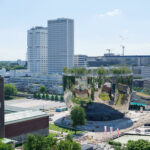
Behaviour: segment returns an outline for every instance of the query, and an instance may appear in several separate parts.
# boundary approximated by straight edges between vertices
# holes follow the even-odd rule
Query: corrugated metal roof
[[[5,125],[15,123],[24,121],[29,120],[30,120],[43,117],[48,116],[46,113],[40,111],[36,111],[28,110],[27,111],[23,111],[9,114],[5,114]]]

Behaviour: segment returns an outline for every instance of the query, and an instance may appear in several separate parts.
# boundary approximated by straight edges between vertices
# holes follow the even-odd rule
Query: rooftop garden
[[[66,66],[63,70],[63,73],[66,74],[82,75],[85,75],[90,74],[102,76],[110,74],[116,75],[131,74],[132,72],[131,70],[126,67],[119,67],[111,69],[106,69],[102,67],[101,68],[93,69],[80,68],[76,68],[68,69]]]
[[[109,94],[105,92],[102,92],[99,97],[101,98],[99,99],[102,99],[104,101],[109,101],[110,99]]]

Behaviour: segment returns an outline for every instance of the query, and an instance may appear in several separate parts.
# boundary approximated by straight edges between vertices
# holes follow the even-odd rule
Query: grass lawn
[[[124,95],[123,94],[119,94],[118,101],[117,99],[116,105],[119,106],[121,105],[122,101]]]
[[[18,100],[16,99],[20,100],[18,99],[23,99],[27,97],[23,97],[13,96],[8,97],[10,98],[6,97],[5,100]]]
[[[107,94],[109,93],[103,92],[102,92],[99,97],[101,99],[105,101],[109,101],[110,99],[109,95]]]
[[[49,129],[52,130],[61,132],[65,132],[69,134],[76,134],[74,133],[76,132],[70,129],[64,128],[63,128],[51,123],[49,123]],[[76,133],[78,134],[83,133],[83,131],[77,131]]]
[[[81,101],[85,101],[83,102],[88,103],[90,102],[90,99],[88,98],[76,97],[74,98],[72,98],[73,103],[77,104],[81,104]]]

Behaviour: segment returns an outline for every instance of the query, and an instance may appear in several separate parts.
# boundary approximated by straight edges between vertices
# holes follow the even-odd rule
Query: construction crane
[[[125,47],[124,45],[123,45],[121,45],[122,49],[122,54],[124,57]]]

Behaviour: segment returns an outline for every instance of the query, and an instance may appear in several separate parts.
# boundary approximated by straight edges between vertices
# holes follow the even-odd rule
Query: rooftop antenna
[[[122,56],[124,56],[125,46],[123,45],[121,45],[122,49]]]
[[[110,55],[111,49],[106,49],[106,52],[107,50],[110,57]]]

